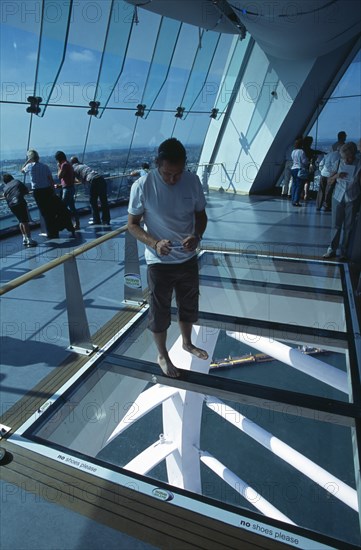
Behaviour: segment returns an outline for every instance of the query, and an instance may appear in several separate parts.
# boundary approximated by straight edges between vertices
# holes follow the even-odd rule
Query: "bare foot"
[[[166,358],[159,355],[158,356],[158,364],[165,375],[174,378],[176,378],[180,376],[180,371],[173,364],[168,357],[168,359],[166,359]]]
[[[204,360],[208,359],[208,353],[200,348],[198,348],[192,344],[183,344],[183,349],[194,355],[199,358]]]

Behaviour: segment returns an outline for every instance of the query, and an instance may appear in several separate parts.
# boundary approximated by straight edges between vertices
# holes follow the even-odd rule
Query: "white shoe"
[[[334,250],[330,249],[323,255],[323,258],[327,259],[330,258],[336,257],[336,252]]]

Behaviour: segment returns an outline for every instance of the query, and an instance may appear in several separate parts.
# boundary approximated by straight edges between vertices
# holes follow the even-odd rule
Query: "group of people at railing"
[[[294,144],[287,149],[282,194],[284,198],[290,197],[294,207],[301,207],[301,198],[306,202],[310,197],[310,186],[314,181],[316,170],[319,170],[319,184],[316,199],[316,211],[332,212],[332,225],[330,245],[323,257],[327,259],[335,257],[342,237],[340,256],[342,260],[347,260],[350,241],[360,207],[361,193],[361,139],[357,144],[353,142],[346,142],[347,135],[345,131],[340,131],[334,144],[329,152],[318,150],[311,147],[313,140],[312,136],[297,137]]]
[[[33,246],[37,244],[30,236],[30,225],[33,221],[30,210],[36,205],[44,222],[47,238],[58,238],[60,229],[68,229],[73,237],[80,228],[80,222],[78,210],[80,202],[82,208],[89,203],[92,215],[89,221],[89,225],[96,225],[109,226],[111,220],[109,202],[109,196],[113,194],[112,200],[116,203],[129,199],[130,189],[136,178],[143,176],[149,172],[151,165],[147,162],[142,162],[140,166],[132,171],[111,176],[103,175],[100,171],[80,161],[77,156],[72,156],[69,161],[63,151],[57,151],[54,156],[57,164],[56,176],[51,172],[50,165],[40,161],[39,153],[31,148],[27,153],[27,159],[20,171],[25,175],[21,182],[18,174],[14,176],[6,171],[2,173],[4,199],[1,214],[3,222],[8,219],[9,228],[13,223],[9,211],[17,219],[25,246]],[[61,199],[62,205],[57,199],[57,195]],[[28,173],[29,185],[26,181]],[[69,222],[69,212],[71,219]]]
[[[283,178],[282,195],[283,198],[291,198],[293,206],[300,206],[301,197],[306,201],[310,198],[310,189],[314,181],[315,173],[317,169],[319,158],[326,154],[323,151],[311,148],[313,141],[312,135],[304,137],[298,136],[294,143],[290,144],[286,151],[285,158],[285,165]]]
[[[80,229],[80,220],[75,204],[75,182],[81,182],[89,186],[89,198],[93,219],[88,223],[110,225],[110,213],[107,194],[107,185],[103,176],[97,171],[83,163],[80,163],[78,158],[74,156],[69,161],[63,151],[57,151],[54,156],[57,163],[57,175],[59,183],[55,182],[50,169],[48,165],[40,161],[39,153],[31,148],[27,153],[27,159],[22,168],[22,172],[29,175],[31,188],[35,202],[44,220],[47,238],[57,238],[61,229],[67,229],[72,237],[76,236],[75,232]],[[38,244],[31,238],[29,222],[29,215],[25,196],[28,192],[28,188],[21,182],[13,178],[11,174],[6,173],[2,175],[5,184],[4,196],[11,211],[18,220],[24,246],[34,246]],[[56,193],[56,189],[60,189],[60,196]]]

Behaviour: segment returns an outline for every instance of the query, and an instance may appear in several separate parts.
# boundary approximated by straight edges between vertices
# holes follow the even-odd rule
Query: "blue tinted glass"
[[[133,21],[133,8],[128,4],[122,0],[114,0],[109,18],[109,24],[106,37],[98,79],[96,92],[94,96],[94,100],[100,101],[102,106],[100,117],[104,111],[104,108],[108,103],[114,89],[123,70]]]
[[[342,78],[336,87],[331,97],[336,97],[348,95],[358,95],[360,98],[361,82],[361,49],[357,54]]]
[[[324,150],[328,150],[333,143],[337,141],[337,135],[339,131],[345,131],[347,135],[347,141],[353,141],[357,143],[361,135],[361,103],[360,99],[361,81],[361,49],[359,51],[350,65],[331,96],[326,102],[315,123],[309,132],[315,139],[318,147]]]
[[[220,113],[225,111],[230,100],[237,77],[250,39],[249,35],[247,34],[246,38],[241,41],[237,38],[234,45],[234,49],[225,72],[225,76],[219,89],[219,92],[215,106],[219,111]]]
[[[86,113],[89,108],[89,102],[93,100],[96,88],[97,78],[100,66],[108,21],[110,12],[110,0],[104,0],[100,3],[90,2],[79,0],[73,4],[72,14],[65,60],[60,74],[53,91],[49,104],[79,106],[84,106],[84,111],[76,111],[87,119]]]
[[[187,111],[191,110],[206,83],[207,78],[220,37],[220,34],[209,31],[201,33],[199,44],[194,59],[191,71],[181,103],[184,108]],[[186,112],[184,118],[186,118],[187,114]]]
[[[254,103],[254,107],[253,113],[246,135],[247,145],[251,144],[253,140],[260,130],[263,125],[273,101],[271,93],[272,91],[276,90],[278,82],[277,73],[269,67],[263,83],[259,89],[257,86],[248,89],[255,93],[255,95],[248,98]]]
[[[21,101],[25,103],[29,95],[33,95],[34,87],[34,77],[36,65],[39,36],[39,30],[40,24],[33,25],[33,30],[30,30],[31,26],[29,24],[29,30],[23,29],[21,25],[11,24],[13,19],[9,17],[10,23],[1,25],[0,40],[1,94],[1,100],[5,102],[16,101]],[[36,90],[42,94],[43,90]],[[25,107],[23,107],[23,114],[25,111]]]
[[[56,163],[53,156],[57,150],[62,150],[70,157],[73,155],[79,155],[82,151],[87,129],[89,118],[83,109],[71,108],[73,109],[59,107],[49,106],[45,117],[41,118],[37,117],[33,117],[29,146],[37,150],[42,158],[46,155],[50,155],[53,162],[53,171],[56,172]]]
[[[64,60],[66,50],[72,3],[73,2],[65,3],[60,0],[44,0],[43,4],[42,23],[42,28],[38,53],[38,65],[34,89],[34,94],[36,97],[39,86],[43,93],[42,102],[44,106],[41,111],[40,116],[44,115],[47,104],[51,96]]]
[[[127,52],[123,69],[119,79],[116,84],[109,99],[108,107],[132,110],[132,118],[136,111],[137,105],[142,102],[142,98],[151,66],[151,61],[156,42],[159,26],[161,19],[158,15],[147,12],[141,12],[138,17],[138,24],[133,24],[129,43],[127,47]],[[147,48],[144,48],[144,44],[147,44]],[[103,99],[100,104],[104,104]]]
[[[0,109],[1,120],[0,129],[0,141],[1,145],[0,154],[0,160],[6,163],[9,159],[9,165],[3,163],[0,170],[11,172],[14,176],[14,172],[19,175],[18,170],[20,170],[21,166],[25,161],[27,144],[29,129],[30,115],[26,114],[24,105],[1,104]]]
[[[143,95],[142,101],[150,110],[153,105],[161,90],[168,76],[179,34],[181,27],[180,23],[171,19],[162,19],[158,34],[155,48],[150,70]]]
[[[210,64],[206,78],[200,92],[193,102],[191,109],[192,115],[196,113],[205,113],[206,117],[210,116],[212,108],[215,108],[215,102],[219,94],[223,76],[229,55],[233,42],[233,36],[226,34],[220,36],[217,46]]]
[[[358,142],[361,134],[361,104],[360,97],[343,98],[330,100],[321,113],[318,119],[318,145],[323,145],[326,147],[337,140],[337,133],[342,130],[346,131],[347,135],[347,141],[351,141]],[[313,137],[316,134],[311,131],[310,133]]]

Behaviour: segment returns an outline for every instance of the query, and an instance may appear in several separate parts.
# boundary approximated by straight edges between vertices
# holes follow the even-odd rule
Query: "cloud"
[[[94,62],[95,60],[94,54],[89,50],[85,49],[86,50],[78,51],[74,51],[69,53],[69,57],[72,61],[79,62],[86,62],[86,63],[90,62]]]
[[[31,52],[27,54],[26,59],[31,62],[36,62],[37,60],[38,55],[37,52],[33,51],[35,52]]]

